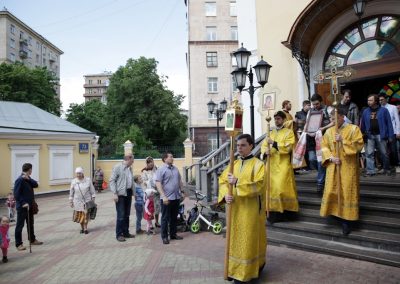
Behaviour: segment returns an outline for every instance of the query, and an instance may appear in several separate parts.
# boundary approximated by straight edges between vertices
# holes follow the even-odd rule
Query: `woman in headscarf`
[[[160,225],[158,221],[159,219],[159,215],[161,211],[160,195],[158,191],[157,190],[154,179],[155,172],[157,171],[157,168],[154,163],[154,159],[150,156],[146,158],[146,167],[142,169],[142,177],[145,188],[143,189],[151,188],[156,190],[156,192],[154,195],[154,211],[155,225],[156,227],[160,227]]]
[[[86,203],[90,201],[95,199],[95,191],[94,187],[90,178],[84,176],[84,172],[82,167],[77,167],[75,171],[76,177],[71,182],[70,193],[69,197],[70,203],[71,208],[74,208],[73,217],[73,222],[80,223],[81,227],[80,234],[88,234],[89,213],[86,207]]]

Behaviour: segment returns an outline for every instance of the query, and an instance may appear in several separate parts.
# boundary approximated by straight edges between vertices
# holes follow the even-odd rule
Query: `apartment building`
[[[216,148],[217,142],[217,120],[216,116],[208,112],[207,104],[211,99],[214,103],[218,104],[225,99],[229,102],[231,98],[234,87],[234,83],[232,79],[231,72],[235,67],[231,55],[238,47],[236,1],[230,0],[184,0],[187,8],[188,42],[187,65],[188,65],[189,83],[188,97],[189,103],[189,126],[190,138],[194,143],[194,152],[196,156],[201,156]],[[220,136],[220,144],[226,141],[227,137],[222,126],[219,130]],[[224,125],[224,119],[219,125]]]
[[[112,72],[107,71],[103,71],[105,72],[98,74],[94,74],[84,75],[85,80],[85,84],[83,86],[85,90],[85,92],[83,95],[85,99],[85,102],[95,99],[101,100],[102,103],[106,104],[107,102],[106,92],[109,84],[109,80],[112,75]]]
[[[0,63],[4,62],[11,63],[18,61],[31,68],[40,67],[45,67],[53,73],[58,78],[60,78],[60,56],[64,52],[20,20],[5,8],[0,11]],[[60,97],[60,86],[58,81],[55,88],[59,99]]]

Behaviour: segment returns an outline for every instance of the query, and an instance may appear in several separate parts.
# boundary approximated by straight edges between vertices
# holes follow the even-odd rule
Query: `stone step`
[[[359,220],[354,223],[355,228],[367,230],[381,231],[390,233],[399,234],[399,240],[400,238],[400,219],[394,218],[385,217],[373,215],[369,215],[361,214]],[[313,209],[301,208],[298,215],[298,220],[302,221],[311,222],[322,224],[325,224],[331,222],[331,219],[322,217],[319,214],[319,209]]]
[[[342,235],[341,225],[333,225],[319,224],[310,222],[298,221],[290,221],[275,223],[271,226],[268,226],[269,231],[275,231],[304,236],[317,239],[321,239],[361,246],[369,248],[379,249],[396,252],[400,253],[400,239],[398,234],[377,231],[365,230],[353,230],[350,235],[346,236]]]
[[[361,188],[360,193],[360,201],[379,203],[396,204],[400,204],[400,191],[388,191],[384,188],[374,189],[375,190]],[[301,185],[297,187],[297,191],[299,196],[306,197],[315,197],[320,198],[319,192],[317,193],[316,189],[307,185]]]
[[[360,213],[369,215],[373,214],[379,216],[394,218],[400,218],[400,204],[380,203],[370,202],[366,202],[360,201]],[[298,197],[300,208],[319,209],[321,204],[321,198],[313,197],[304,197],[300,196]]]
[[[398,192],[400,187],[400,173],[399,175],[388,177],[383,175],[379,175],[372,177],[367,178],[361,177],[360,180],[360,186],[361,190],[365,189],[376,190],[384,189],[386,191],[391,191]],[[296,186],[308,186],[316,189],[316,173],[309,174],[305,174],[296,176]]]
[[[293,248],[339,256],[363,260],[386,265],[400,267],[400,253],[396,253],[391,251],[380,250],[376,249],[366,248],[362,246],[351,245],[339,242],[328,240],[312,238],[304,236],[296,235],[289,233],[279,232],[271,230],[267,230],[268,245],[272,245],[285,246]]]

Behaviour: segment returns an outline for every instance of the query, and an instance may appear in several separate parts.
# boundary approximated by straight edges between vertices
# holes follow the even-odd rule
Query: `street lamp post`
[[[207,103],[209,113],[211,114],[215,114],[217,119],[217,150],[219,147],[219,123],[222,119],[225,112],[226,112],[227,106],[227,102],[224,98],[224,100],[220,102],[219,106],[211,100]]]
[[[232,74],[237,88],[240,92],[245,91],[249,92],[250,98],[250,107],[251,129],[251,135],[255,140],[254,131],[254,102],[253,104],[255,90],[264,86],[268,81],[269,72],[271,67],[273,67],[263,60],[263,56],[261,56],[261,60],[253,67],[250,66],[249,72],[247,71],[247,67],[249,59],[251,52],[244,48],[242,43],[242,46],[236,51],[233,54],[235,57],[237,64],[237,68],[230,73]],[[260,85],[255,87],[253,84],[253,74],[252,70],[253,68],[256,74],[257,80]],[[246,84],[246,79],[247,75],[249,78],[249,86],[246,90],[244,88]]]

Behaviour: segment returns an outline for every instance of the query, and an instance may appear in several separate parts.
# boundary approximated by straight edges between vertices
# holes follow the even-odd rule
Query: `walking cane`
[[[32,253],[31,246],[31,238],[30,223],[30,219],[29,206],[28,204],[27,211],[27,229],[28,233],[29,245],[29,252]]]

